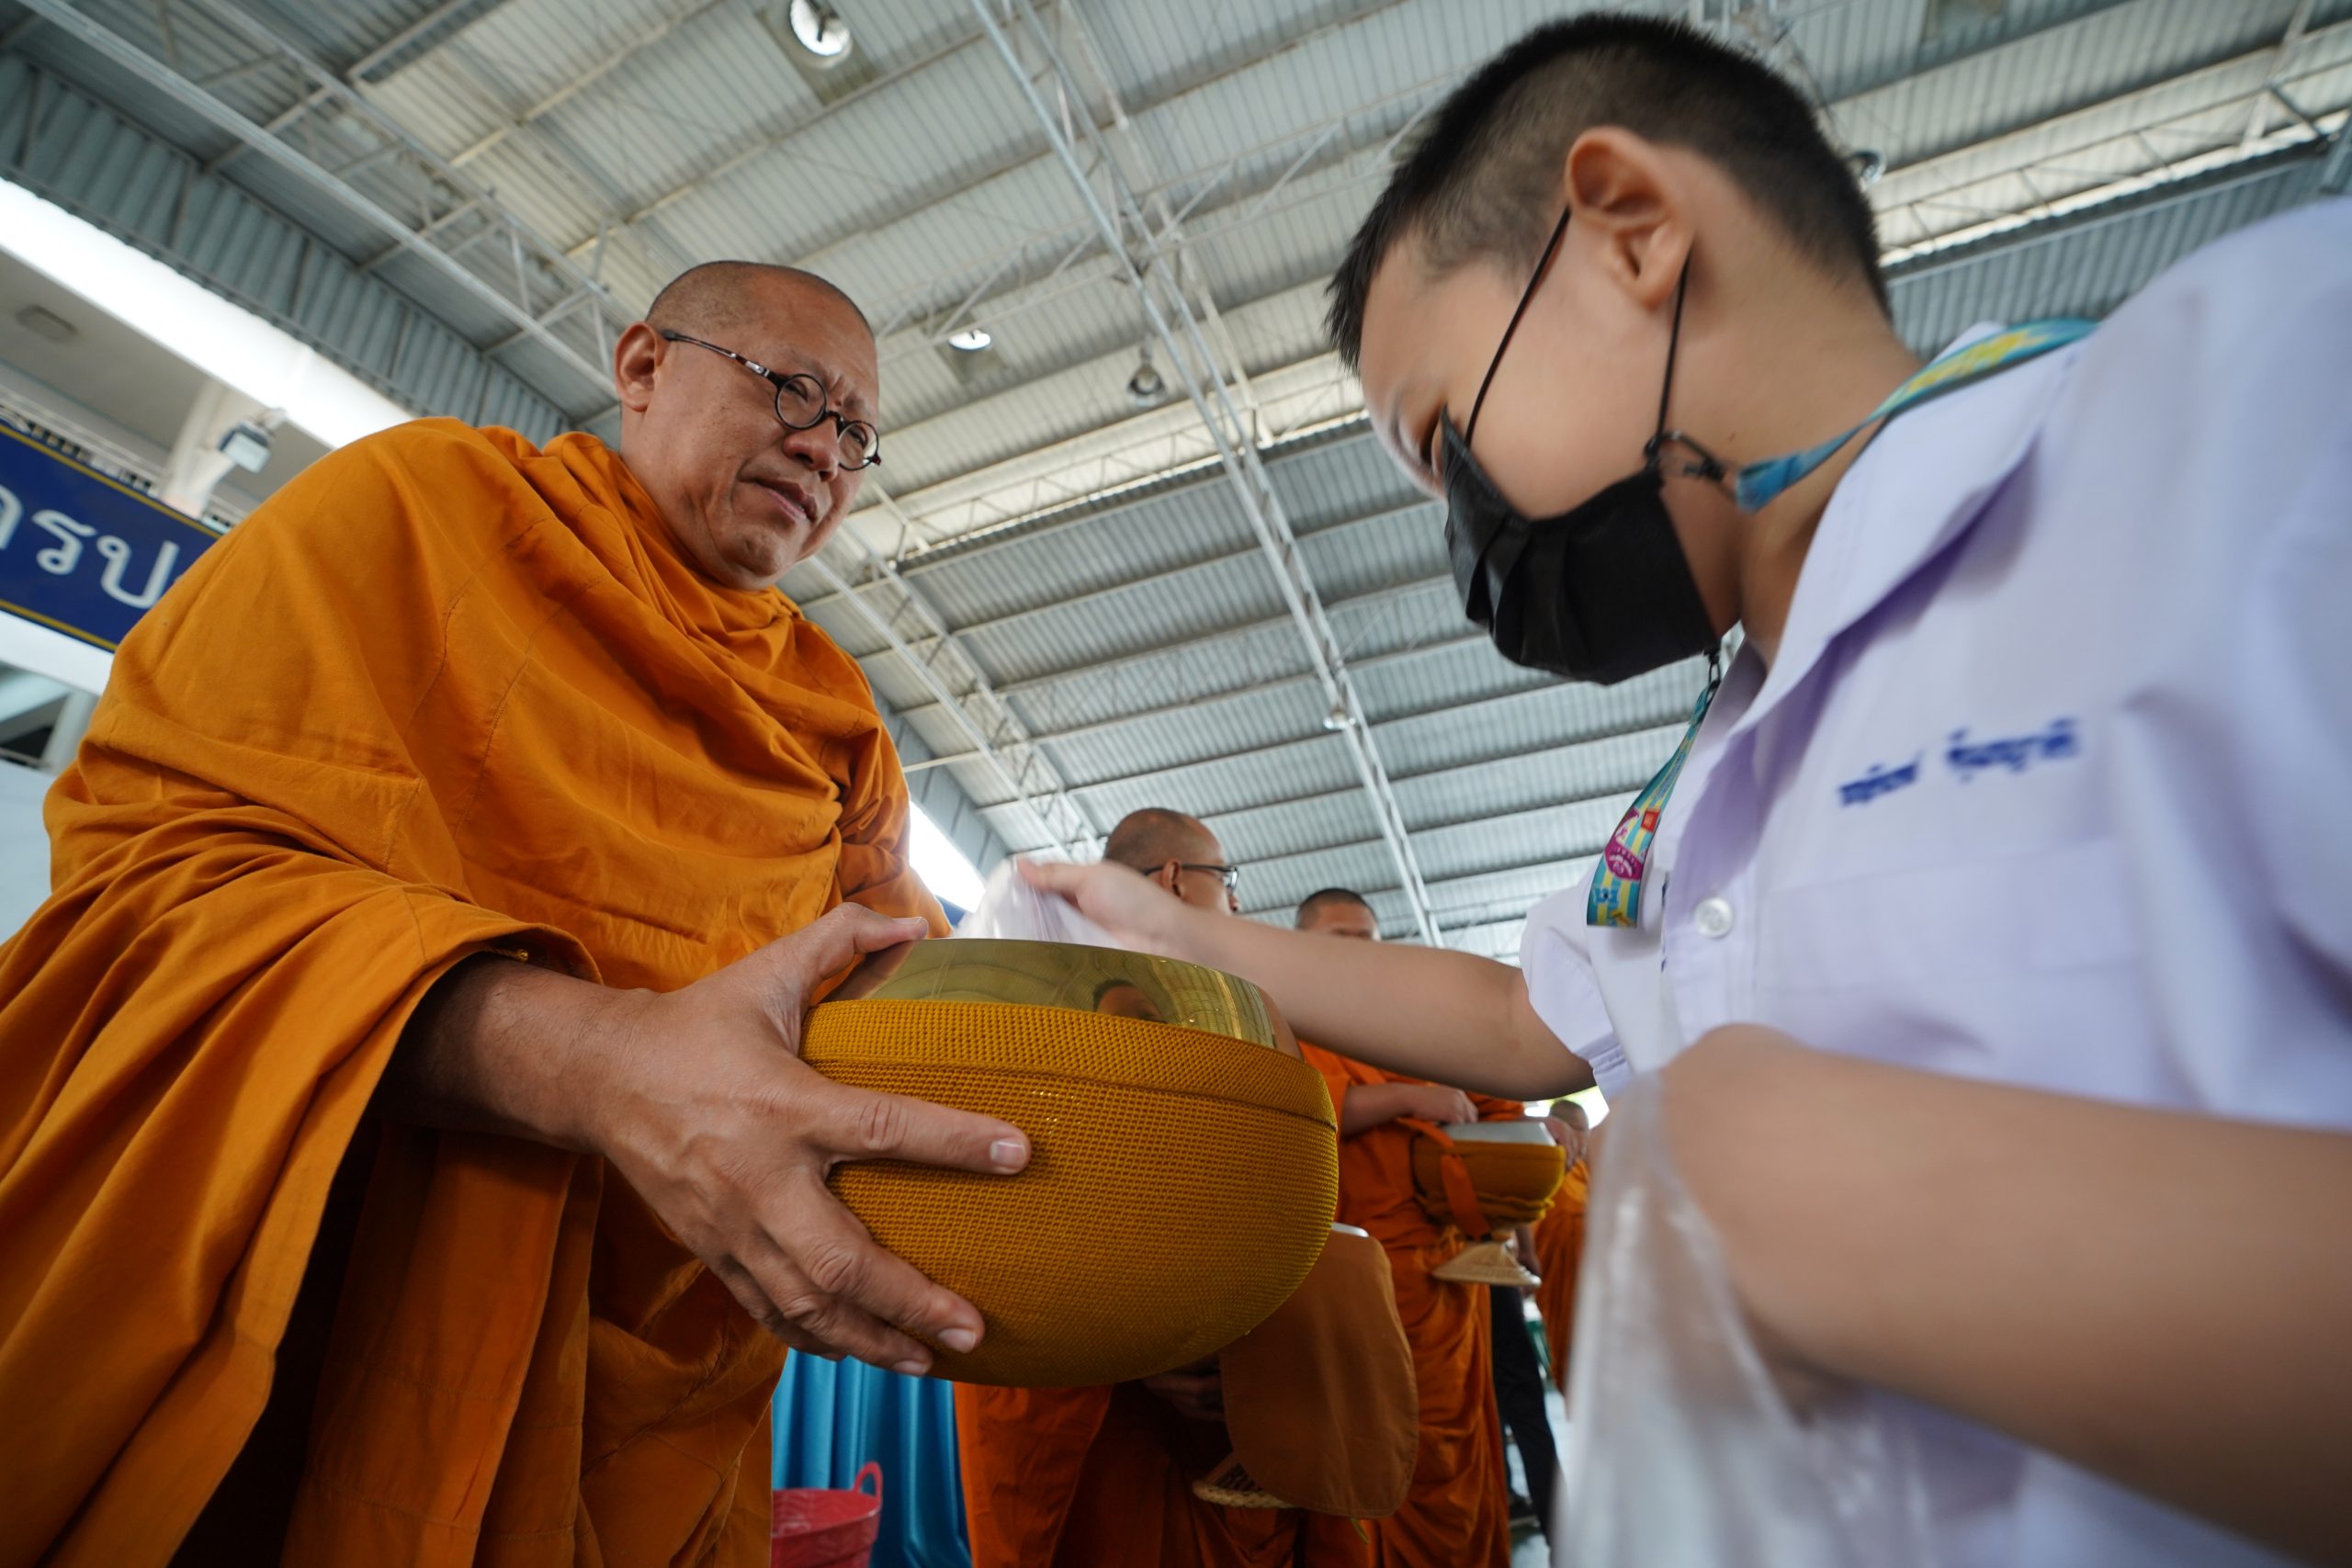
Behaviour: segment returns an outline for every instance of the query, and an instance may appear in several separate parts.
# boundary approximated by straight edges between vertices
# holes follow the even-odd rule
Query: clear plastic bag
[[[1114,948],[1122,946],[1063,897],[1038,890],[1019,875],[1016,862],[1007,858],[987,878],[981,897],[956,929],[956,937],[1057,942]]]
[[[1649,1074],[1611,1104],[1591,1202],[1571,1361],[1569,1436],[1560,1520],[1552,1535],[1555,1568],[1933,1568],[1935,1559],[1923,1473],[1908,1427],[1852,1384],[1805,1388],[1797,1405],[1767,1364],[1736,1303],[1714,1234],[1684,1189],[1666,1136],[1664,1085]]]

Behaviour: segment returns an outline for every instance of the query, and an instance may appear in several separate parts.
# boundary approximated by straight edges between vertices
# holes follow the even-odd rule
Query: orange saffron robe
[[[1367,1525],[1298,1509],[1234,1508],[1203,1502],[1190,1489],[1233,1452],[1223,1424],[1187,1419],[1137,1382],[1102,1387],[1044,1391],[960,1385],[956,1390],[960,1465],[975,1568],[1368,1568],[1375,1560]]]
[[[1564,1393],[1567,1387],[1577,1287],[1590,1184],[1589,1163],[1580,1159],[1568,1168],[1552,1205],[1533,1229],[1541,1283],[1534,1294],[1544,1325],[1553,1381]]]
[[[166,1562],[201,1513],[200,1540],[307,1565],[764,1563],[768,1406],[784,1352],[599,1161],[525,1141],[384,1123],[367,1108],[409,1013],[435,979],[469,954],[506,951],[623,987],[678,988],[852,898],[890,913],[938,912],[905,863],[909,803],[897,758],[857,666],[778,593],[728,592],[696,575],[619,457],[583,434],[535,449],[511,433],[432,420],[356,442],[315,465],[209,551],[126,640],[78,761],[48,797],[54,894],[0,956],[0,1562],[136,1568]]]
[[[1432,1279],[1431,1271],[1455,1256],[1465,1243],[1461,1232],[1432,1220],[1416,1199],[1411,1170],[1412,1130],[1392,1122],[1341,1138],[1339,1220],[1368,1231],[1387,1251],[1398,1310],[1415,1360],[1419,1393],[1420,1446],[1410,1490],[1396,1515],[1371,1524],[1379,1568],[1506,1568],[1510,1555],[1508,1469],[1492,1374],[1492,1331],[1487,1288]],[[1324,1075],[1336,1111],[1344,1116],[1346,1093],[1353,1087],[1423,1081],[1371,1066],[1302,1042],[1306,1059]],[[1483,1120],[1512,1119],[1524,1112],[1515,1102],[1472,1096]]]

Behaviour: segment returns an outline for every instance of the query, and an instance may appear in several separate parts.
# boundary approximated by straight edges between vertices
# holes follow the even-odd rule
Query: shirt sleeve
[[[1614,1097],[1629,1084],[1634,1074],[1612,1027],[1586,944],[1589,929],[1584,922],[1584,893],[1578,885],[1545,899],[1529,915],[1521,942],[1521,963],[1530,1001],[1538,1016],[1566,1049],[1589,1063],[1604,1095]]]

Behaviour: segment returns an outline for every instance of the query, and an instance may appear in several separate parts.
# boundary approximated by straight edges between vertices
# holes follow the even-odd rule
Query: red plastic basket
[[[879,1463],[869,1462],[860,1471],[853,1489],[786,1489],[772,1493],[772,1568],[865,1568],[879,1530],[883,1477]],[[874,1485],[870,1495],[864,1489],[869,1478]]]

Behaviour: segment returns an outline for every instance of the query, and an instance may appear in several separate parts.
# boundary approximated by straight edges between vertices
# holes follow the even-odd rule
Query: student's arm
[[[1385,1068],[1504,1098],[1548,1099],[1592,1086],[1591,1068],[1564,1047],[1536,1014],[1517,969],[1469,954],[1419,946],[1338,941],[1196,909],[1167,896],[1125,866],[1030,863],[1022,868],[1033,885],[1068,897],[1108,933],[1133,947],[1199,963],[1250,980],[1268,992],[1302,1037]]]
[[[2352,1561],[2352,1513],[2343,1499],[2352,1452],[2352,1136],[2132,1108],[1927,1074],[1813,1052],[1767,1029],[1739,1026],[1713,1032],[1664,1070],[1671,1149],[1690,1190],[1719,1233],[1736,1291],[1765,1340],[1796,1361],[1950,1408],[2162,1500],[2288,1550],[2328,1561]]]

